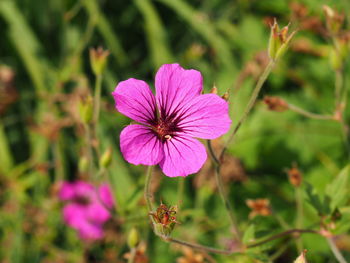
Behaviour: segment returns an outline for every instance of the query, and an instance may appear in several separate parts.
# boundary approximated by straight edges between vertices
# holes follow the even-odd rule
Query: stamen
[[[172,139],[172,136],[167,134],[167,135],[164,136],[165,139],[169,141]]]

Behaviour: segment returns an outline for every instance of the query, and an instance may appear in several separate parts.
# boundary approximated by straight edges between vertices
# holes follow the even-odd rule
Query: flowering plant
[[[165,175],[170,177],[185,176],[198,172],[207,158],[205,147],[192,137],[204,139],[214,139],[226,133],[229,129],[231,122],[228,113],[228,103],[216,94],[201,94],[203,89],[203,80],[200,72],[195,70],[186,70],[177,64],[165,64],[158,71],[155,78],[156,97],[152,92],[148,85],[143,81],[132,78],[119,83],[112,94],[114,96],[116,109],[123,114],[129,117],[138,123],[129,125],[121,132],[120,139],[121,151],[125,159],[132,164],[154,165],[159,164]]]
[[[111,218],[111,214],[110,210],[113,208],[114,202],[109,186],[107,184],[103,184],[97,188],[96,188],[91,184],[81,181],[77,181],[75,182],[64,182],[60,188],[59,197],[62,201],[67,201],[67,203],[63,209],[63,217],[65,222],[71,227],[77,230],[81,238],[93,240],[100,239],[103,237],[103,224]]]

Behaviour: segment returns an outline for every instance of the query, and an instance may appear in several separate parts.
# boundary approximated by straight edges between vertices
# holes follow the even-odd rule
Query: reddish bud
[[[282,99],[278,97],[272,96],[265,96],[263,100],[266,105],[267,105],[269,110],[273,111],[282,112],[289,109],[288,104]]]

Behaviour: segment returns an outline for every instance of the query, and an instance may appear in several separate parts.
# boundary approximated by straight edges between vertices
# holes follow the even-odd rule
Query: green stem
[[[95,87],[94,100],[94,108],[93,121],[95,129],[95,136],[96,134],[96,128],[98,124],[100,109],[101,92],[102,84],[102,76],[103,75],[100,74],[96,75]]]
[[[234,253],[234,252],[227,250],[214,248],[206,246],[200,245],[201,244],[192,243],[169,237],[165,238],[162,239],[168,242],[169,242],[185,246],[200,250],[218,254],[226,254],[226,255]]]
[[[341,97],[343,85],[343,76],[341,68],[340,70],[335,70],[335,110],[337,110],[341,101]]]
[[[217,158],[215,153],[212,147],[210,139],[209,141],[208,139],[207,143],[209,154],[214,162],[215,164],[215,176],[218,187],[219,192],[221,197],[223,201],[228,214],[230,218],[231,224],[235,238],[240,241],[240,233],[238,229],[237,222],[235,215],[233,206],[231,204],[228,199],[227,194],[224,188],[223,183],[222,177],[220,173],[221,163]],[[222,157],[220,160],[222,161]]]
[[[334,242],[334,240],[330,237],[326,239],[328,240],[327,241],[334,255],[338,261],[340,263],[347,263],[347,262],[336,245]]]
[[[216,165],[215,170],[215,174],[216,180],[218,187],[219,192],[223,201],[228,214],[230,218],[231,224],[233,231],[234,237],[235,235],[236,240],[240,241],[241,240],[240,233],[238,229],[236,218],[235,216],[233,207],[229,201],[227,195],[226,191],[225,191],[223,182],[222,177],[220,174],[220,165]]]
[[[73,6],[71,9],[64,13],[64,18],[67,22],[68,21],[75,17],[81,9],[82,8],[82,4],[81,1],[77,1]]]
[[[220,161],[218,160],[214,151],[212,147],[211,142],[210,140],[207,140],[207,143],[209,154],[213,161],[218,165],[220,165]]]
[[[302,194],[303,194],[302,190],[300,187],[296,187],[295,190],[296,206],[297,212],[296,223],[296,227],[297,229],[301,229],[303,224],[303,198]],[[303,244],[301,239],[299,238],[296,243],[297,245],[298,252],[301,253],[303,250]]]
[[[348,137],[349,136],[348,131],[347,125],[344,120],[344,118],[342,115],[340,122],[341,127],[341,131],[343,139],[346,149],[346,152],[347,150],[349,161],[350,159],[350,143]]]
[[[153,204],[151,198],[152,200],[152,195],[150,191],[151,181],[152,176],[153,172],[153,166],[148,166],[146,174],[146,178],[144,190],[144,197],[146,201],[147,205],[148,211],[153,211]]]
[[[183,177],[181,177],[177,180],[179,180],[178,183],[178,196],[177,200],[180,202],[183,202],[183,199],[182,201],[184,194],[185,178]]]
[[[85,130],[86,142],[87,152],[87,156],[89,163],[89,174],[92,179],[94,167],[93,166],[93,151],[91,143],[92,138],[91,137],[91,130],[89,124],[85,124]]]
[[[288,103],[288,108],[293,111],[306,117],[314,119],[323,120],[334,120],[334,117],[331,115],[324,115],[312,113],[298,107],[292,104]]]
[[[304,233],[308,233],[317,234],[319,233],[313,230],[301,229],[290,229],[292,230],[285,231],[278,234],[272,236],[261,241],[255,242],[247,245],[247,248],[251,248],[260,246],[261,245],[269,242],[283,237],[289,235],[297,233],[301,234]]]
[[[233,141],[234,137],[243,123],[254,106],[261,89],[266,80],[276,63],[276,60],[271,60],[267,66],[257,82],[250,99],[241,118],[225,144],[218,158],[216,156],[211,146],[210,140],[208,142],[208,146],[209,152],[212,158],[216,164],[215,170],[215,174],[218,187],[221,197],[225,205],[225,207],[229,215],[234,234],[236,239],[240,241],[240,234],[238,229],[236,220],[233,208],[231,204],[228,200],[227,195],[223,186],[222,176],[220,174],[221,163],[223,159],[224,154],[229,144]]]
[[[269,63],[260,77],[254,89],[251,97],[240,120],[238,122],[235,128],[229,137],[222,150],[219,159],[223,158],[224,154],[226,151],[228,146],[233,140],[236,134],[243,123],[254,106],[256,102],[258,96],[262,87],[272,70],[276,63],[276,61],[271,59]]]

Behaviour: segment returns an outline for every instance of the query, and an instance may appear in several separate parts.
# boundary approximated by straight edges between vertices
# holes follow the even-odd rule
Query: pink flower
[[[143,81],[132,78],[119,83],[113,93],[116,105],[118,111],[139,123],[130,125],[123,129],[120,136],[121,151],[125,159],[132,164],[154,165],[159,164],[165,175],[170,177],[183,176],[198,172],[207,158],[206,149],[199,141],[192,138],[213,139],[219,137],[228,131],[231,123],[228,113],[228,103],[215,94],[207,94],[201,95],[203,84],[201,73],[195,70],[186,70],[177,64],[165,64],[158,71],[155,78],[156,97],[152,92],[148,85]]]
[[[97,188],[90,184],[82,181],[78,181],[74,182],[64,182],[61,187],[59,194],[60,199],[64,201],[68,201],[63,210],[63,216],[65,223],[79,232],[81,238],[93,240],[101,239],[103,236],[103,224],[110,219],[111,215],[108,209],[112,209],[114,204],[113,198],[108,185],[104,184]]]

